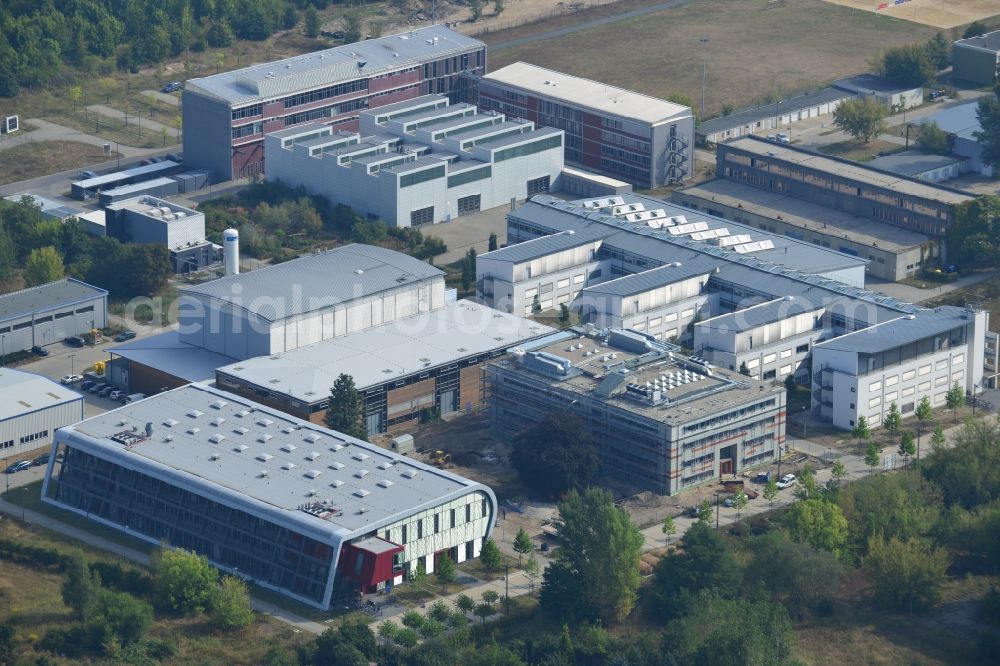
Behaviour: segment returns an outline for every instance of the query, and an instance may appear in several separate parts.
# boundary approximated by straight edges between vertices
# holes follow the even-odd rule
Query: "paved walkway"
[[[118,109],[98,104],[87,106],[88,111],[113,119],[127,122],[134,125],[137,121],[137,117],[133,114],[128,114]],[[147,129],[151,132],[152,136],[160,136],[165,130],[167,135],[176,139],[181,134],[180,130],[147,118],[144,119],[139,116],[138,123],[140,129]]]
[[[38,129],[28,132],[22,132],[12,136],[4,135],[0,140],[0,151],[20,145],[37,141],[72,141],[97,146],[116,142],[92,135],[61,125],[37,118],[30,118],[22,122],[33,125]],[[117,149],[123,157],[135,157],[142,156],[159,151],[161,149],[142,149],[120,144]]]

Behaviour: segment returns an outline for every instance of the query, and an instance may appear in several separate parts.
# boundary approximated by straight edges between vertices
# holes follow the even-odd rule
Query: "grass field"
[[[890,46],[924,41],[936,32],[929,27],[841,7],[819,0],[798,0],[770,10],[768,0],[703,0],[685,6],[560,37],[499,51],[490,54],[490,70],[521,60],[541,64],[556,70],[609,83],[659,97],[680,93],[700,103],[703,50],[697,38],[707,36],[706,118],[720,114],[724,102],[742,108],[769,98],[821,87],[842,76],[867,70],[868,61]],[[504,32],[491,35],[490,42],[525,36],[525,27],[506,37]],[[528,26],[535,34],[550,29],[545,21]]]
[[[825,145],[818,148],[818,151],[829,155],[861,162],[867,162],[881,155],[904,151],[906,147],[878,139],[873,139],[867,143],[852,139]]]
[[[986,25],[993,25],[995,16],[1000,11],[1000,7],[995,0],[909,0],[897,6],[891,0],[888,7],[882,10],[883,15],[912,21],[944,29],[952,28],[970,23],[975,20],[985,21]],[[878,5],[887,0],[826,0],[827,2],[871,12]]]
[[[72,141],[40,141],[26,143],[0,152],[0,163],[3,167],[0,171],[0,184],[20,181],[40,175],[78,168],[82,168],[88,165],[113,159],[118,155],[114,152],[109,156],[104,155],[101,147]]]

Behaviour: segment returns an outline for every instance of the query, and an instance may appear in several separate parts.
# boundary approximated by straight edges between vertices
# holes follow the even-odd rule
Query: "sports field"
[[[700,105],[703,54],[706,58],[706,116],[718,116],[724,103],[733,104],[737,109],[766,100],[824,86],[840,77],[868,70],[872,61],[889,46],[927,41],[937,29],[843,7],[821,0],[789,0],[783,4],[766,0],[698,0],[688,5],[555,38],[490,52],[490,70],[521,60],[664,98],[678,92]],[[502,32],[491,35],[491,43],[504,41]],[[539,33],[546,29],[543,22],[532,25]],[[707,48],[703,48],[698,37],[709,37]],[[523,28],[515,37],[525,37]]]
[[[988,19],[1000,13],[1000,0],[909,0],[897,5],[890,0],[889,5],[878,12],[884,16],[903,19],[943,29],[964,25],[976,20]],[[825,0],[835,4],[867,11],[873,11],[886,0]]]

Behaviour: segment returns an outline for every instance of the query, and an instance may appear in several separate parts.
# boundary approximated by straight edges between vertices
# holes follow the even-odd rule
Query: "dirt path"
[[[87,107],[88,111],[116,120],[136,122],[136,116],[105,105],[95,104]],[[148,119],[142,119],[139,117],[139,127],[148,129],[154,136],[161,134],[166,131],[167,135],[175,139],[180,136],[181,131],[175,128],[164,125],[156,121]]]
[[[0,151],[27,143],[43,141],[72,141],[97,146],[115,142],[41,119],[31,118],[24,121],[37,127],[35,131],[13,136],[4,136],[0,143]],[[140,156],[156,152],[161,149],[142,149],[120,144],[117,149],[123,157],[131,157]]]

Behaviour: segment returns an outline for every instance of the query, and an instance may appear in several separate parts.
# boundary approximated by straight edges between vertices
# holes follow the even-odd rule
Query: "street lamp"
[[[76,354],[75,353],[73,354],[69,354],[68,357],[70,359],[71,363],[71,375],[75,374],[75,358]]]
[[[720,494],[719,491],[715,492],[716,508],[716,530],[720,529],[719,528],[719,522],[720,504],[719,500]]]
[[[5,366],[5,344],[6,334],[0,334],[0,366]]]
[[[707,48],[710,41],[709,37],[700,37],[699,42],[703,45],[702,54],[703,64],[701,94],[701,101],[700,118],[704,121],[705,113],[705,101],[706,89],[707,67],[707,59],[708,55]]]

